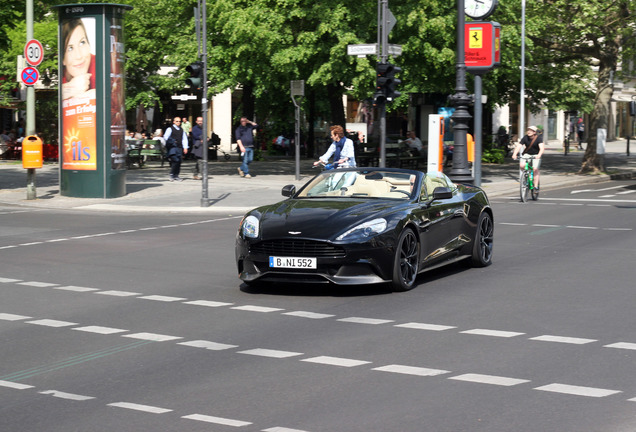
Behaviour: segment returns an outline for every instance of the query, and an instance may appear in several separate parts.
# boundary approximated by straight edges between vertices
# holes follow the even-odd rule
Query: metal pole
[[[379,0],[378,13],[378,39],[379,37],[378,46],[379,53],[378,58],[380,63],[386,63],[388,59],[388,34],[386,30],[386,12],[388,8],[388,0]],[[379,167],[386,167],[386,101],[379,104],[378,106],[380,119],[380,152]]]
[[[36,135],[35,118],[35,92],[34,85],[26,87],[26,121],[25,136]],[[33,0],[26,0],[26,36],[27,42],[34,38],[34,11]],[[37,198],[36,187],[36,170],[33,168],[27,168],[27,200],[33,200]]]
[[[522,11],[521,34],[521,75],[520,98],[520,113],[519,122],[518,139],[520,140],[525,132],[525,20],[526,0],[522,0]]]
[[[294,100],[295,106],[295,162],[296,166],[295,177],[296,180],[300,180],[300,107]]]
[[[208,103],[207,96],[208,92],[207,79],[207,15],[206,0],[202,0],[201,10],[202,12],[202,22],[201,49],[203,66],[202,77],[202,108],[203,126],[202,143],[203,149],[202,166],[202,190],[201,207],[210,207],[210,202],[208,196],[208,154],[209,150],[207,137],[208,121]]]
[[[474,163],[473,167],[474,175],[474,184],[477,186],[481,186],[481,166],[482,144],[482,130],[483,126],[482,117],[483,108],[482,103],[482,78],[480,74],[476,74],[474,83],[475,87],[474,118]]]
[[[471,97],[467,94],[466,81],[465,48],[464,43],[465,31],[464,0],[458,0],[457,5],[458,10],[457,43],[456,82],[456,93],[450,97],[456,109],[451,118],[454,122],[453,130],[454,136],[453,166],[449,176],[453,181],[461,183],[472,183],[473,179],[470,171],[468,167],[467,154],[467,136],[468,126],[471,116],[468,110],[468,106],[471,101]]]

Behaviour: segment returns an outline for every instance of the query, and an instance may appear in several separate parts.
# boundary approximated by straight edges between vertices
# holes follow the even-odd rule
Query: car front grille
[[[291,240],[270,240],[257,243],[250,246],[250,252],[256,254],[261,254],[271,256],[313,257],[345,257],[345,249],[324,242],[296,239]]]

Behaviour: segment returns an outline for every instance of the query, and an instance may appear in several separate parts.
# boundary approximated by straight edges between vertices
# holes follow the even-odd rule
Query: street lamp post
[[[473,183],[471,171],[468,166],[467,153],[467,134],[471,117],[468,107],[472,100],[471,96],[467,94],[466,81],[465,47],[464,45],[465,29],[464,0],[458,0],[457,5],[458,20],[457,21],[457,40],[456,81],[455,94],[451,96],[452,105],[457,108],[451,117],[453,121],[454,140],[453,163],[450,177],[454,182],[465,183]]]

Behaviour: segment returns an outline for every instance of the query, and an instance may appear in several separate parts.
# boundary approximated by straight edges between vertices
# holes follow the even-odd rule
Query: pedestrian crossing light
[[[185,84],[191,89],[200,89],[202,86],[203,62],[198,61],[193,63],[186,67],[186,72],[190,73],[190,77],[186,79]]]
[[[394,77],[397,73],[401,72],[401,68],[389,63],[379,63],[376,67],[377,76],[376,83],[376,92],[374,96],[374,101],[378,101],[382,103],[391,102],[396,98],[400,96],[401,93],[396,90],[397,85],[399,85],[402,81]]]

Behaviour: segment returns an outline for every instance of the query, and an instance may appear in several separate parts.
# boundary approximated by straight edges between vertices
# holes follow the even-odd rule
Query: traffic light
[[[377,76],[376,83],[376,93],[373,100],[382,103],[390,102],[401,95],[396,89],[397,85],[402,82],[394,76],[401,71],[401,68],[389,63],[379,63],[376,67]]]
[[[185,84],[191,89],[201,89],[203,70],[203,62],[198,61],[193,63],[186,67],[186,71],[190,74],[190,77],[186,79]]]

